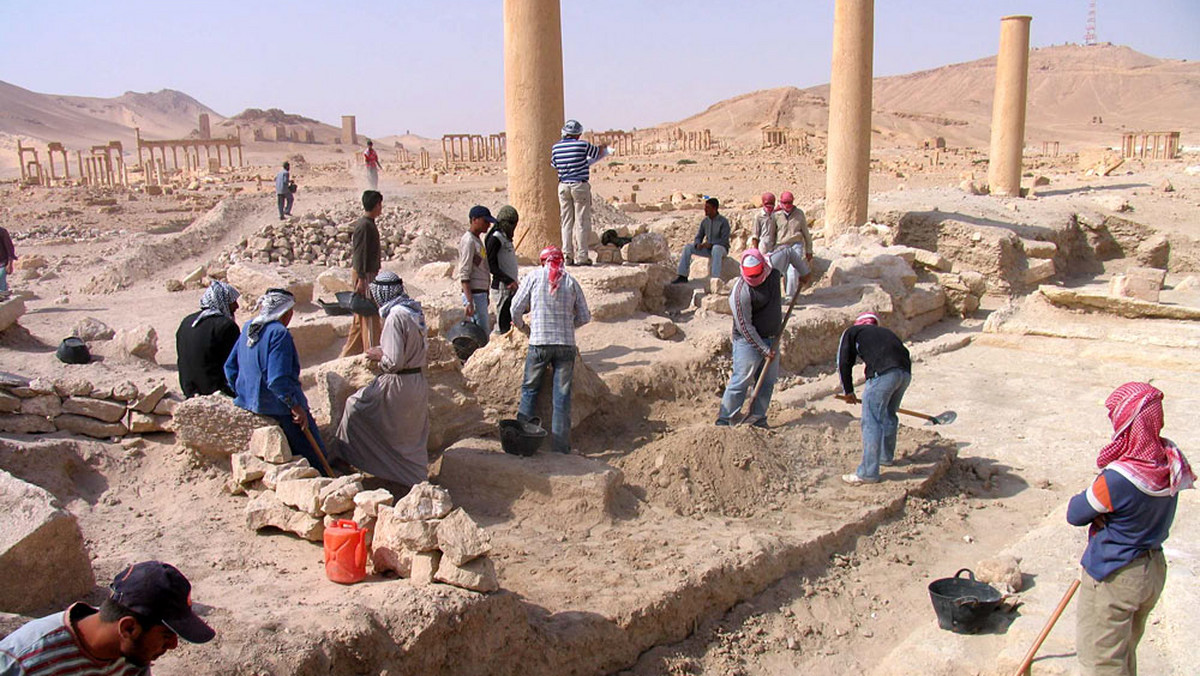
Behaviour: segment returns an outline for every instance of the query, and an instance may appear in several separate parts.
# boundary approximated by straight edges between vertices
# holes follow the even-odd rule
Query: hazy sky
[[[274,2],[217,0],[0,0],[0,79],[38,92],[109,97],[128,91],[182,90],[227,117],[249,107],[277,107],[337,125],[342,114],[357,114],[359,133],[379,136],[406,131],[438,138],[442,133],[500,131],[503,127],[502,0],[287,0]],[[741,0],[562,0],[566,113],[590,128],[634,128],[687,117],[724,98],[755,90],[787,85],[804,87],[829,81],[833,1]],[[1082,42],[1088,3],[1083,0],[877,0],[876,5],[875,75],[899,74],[985,57],[996,51],[1001,15],[1031,14],[1033,46]],[[1099,0],[1097,37],[1158,57],[1200,59],[1200,0]]]

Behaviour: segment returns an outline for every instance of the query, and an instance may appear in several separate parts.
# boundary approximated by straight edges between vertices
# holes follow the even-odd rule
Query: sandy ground
[[[1,441],[6,470],[39,479],[78,514],[101,581],[127,560],[153,555],[186,562],[215,624],[245,623],[208,648],[184,648],[164,659],[156,673],[181,674],[214,663],[224,673],[365,673],[345,665],[377,664],[394,650],[431,655],[428,641],[441,641],[446,652],[470,639],[487,648],[486,618],[511,618],[516,598],[531,605],[530,628],[572,627],[583,653],[603,654],[605,635],[597,622],[566,616],[638,608],[639,597],[697,587],[688,572],[733,555],[744,537],[793,538],[892,499],[901,505],[824,555],[799,557],[793,570],[739,589],[730,603],[687,601],[699,620],[641,654],[625,652],[556,673],[708,674],[845,673],[1001,673],[1012,668],[1077,570],[1084,537],[1061,518],[1065,501],[1094,476],[1094,454],[1108,436],[1102,399],[1127,380],[1150,380],[1166,392],[1167,435],[1187,452],[1200,431],[1191,379],[1197,368],[1196,347],[1169,340],[1192,329],[1184,323],[1040,313],[1035,307],[1021,317],[1032,326],[1099,325],[1109,336],[1136,330],[1165,340],[1130,342],[980,333],[981,321],[1007,299],[988,298],[984,309],[965,322],[945,321],[916,337],[917,347],[970,343],[949,352],[930,348],[918,363],[905,405],[924,412],[957,411],[955,425],[937,430],[960,457],[945,475],[906,498],[895,484],[879,494],[842,488],[835,477],[855,465],[855,412],[829,397],[836,387],[830,363],[788,375],[772,410],[773,431],[716,434],[710,426],[729,358],[697,359],[704,346],[728,332],[727,316],[675,314],[683,336],[673,343],[632,334],[641,318],[592,324],[580,333],[582,356],[611,386],[687,373],[670,399],[658,394],[637,401],[638,420],[587,432],[579,461],[621,468],[625,485],[602,519],[591,513],[570,517],[565,541],[552,517],[481,513],[494,535],[503,593],[481,604],[469,593],[441,587],[417,590],[402,582],[377,582],[345,591],[320,583],[320,548],[284,536],[256,537],[243,528],[240,501],[220,492],[224,472],[179,451],[167,435],[132,453],[112,444]],[[164,281],[181,277],[274,222],[274,196],[242,180],[243,193],[227,202],[229,216],[188,240],[170,240],[226,193],[227,182],[159,197],[116,195],[121,213],[102,213],[84,191],[28,189],[0,183],[1,222],[16,235],[19,254],[44,256],[57,278],[12,279],[30,311],[0,339],[0,370],[39,377],[63,372],[51,351],[79,319],[94,315],[118,329],[149,323],[159,334],[158,366],[114,356],[80,370],[95,382],[175,380],[173,336],[180,317],[193,311],[201,291],[166,292]],[[1037,200],[990,200],[953,189],[971,163],[966,157],[930,171],[873,173],[873,211],[956,210],[977,218],[1031,226],[1055,223],[1077,211],[1102,209],[1097,197],[1118,194],[1134,207],[1127,217],[1166,233],[1194,239],[1200,179],[1182,174],[1186,162],[1132,165],[1120,176],[1082,178],[1065,158],[1036,168],[1053,180]],[[780,167],[717,154],[700,165],[680,165],[659,156],[600,169],[594,190],[606,197],[639,190],[641,204],[676,193],[730,195],[727,215],[739,222],[750,214],[734,208],[763,190],[793,187],[804,207],[812,207],[823,183],[818,168],[802,160]],[[1031,585],[1017,611],[997,620],[991,633],[967,638],[936,630],[926,584],[1000,552],[1021,556]],[[1143,673],[1186,674],[1181,638],[1200,632],[1194,579],[1199,571],[1195,491],[1184,494],[1168,549],[1170,581],[1141,652]],[[503,204],[503,173],[497,167],[445,176],[435,186],[420,174],[386,173],[382,184],[389,204],[462,222],[471,203]],[[295,213],[352,209],[361,177],[312,157]],[[1069,610],[1037,663],[1038,673],[1074,673],[1072,615]],[[404,633],[422,618],[462,618],[458,632],[407,637],[385,650],[369,636]],[[428,672],[486,673],[464,655],[425,665]],[[453,295],[450,280],[413,282],[419,297]],[[698,211],[634,214],[639,222],[671,218],[693,228]],[[911,429],[901,445],[911,455],[933,437],[928,429]],[[1098,283],[1125,263],[1114,261],[1107,270],[1069,283]],[[304,655],[312,636],[322,636],[323,659]],[[662,468],[687,467],[694,473],[683,485]],[[524,640],[494,646],[497,655],[518,654]],[[320,320],[315,306],[298,315],[301,324]],[[1165,177],[1177,188],[1169,194],[1156,189]],[[97,285],[125,276],[125,288]],[[902,466],[894,477],[918,481]],[[1170,274],[1169,285],[1196,271]]]

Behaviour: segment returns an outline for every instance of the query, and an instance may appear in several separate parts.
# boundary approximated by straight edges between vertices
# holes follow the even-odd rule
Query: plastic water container
[[[324,554],[326,574],[331,581],[342,584],[354,584],[366,578],[366,564],[367,556],[366,537],[367,531],[351,520],[340,519],[324,530]]]

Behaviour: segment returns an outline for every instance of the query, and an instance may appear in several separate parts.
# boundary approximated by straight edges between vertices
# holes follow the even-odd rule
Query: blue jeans
[[[7,280],[7,270],[6,268],[7,264],[2,264],[4,265],[0,265],[0,292],[6,292],[9,290]]]
[[[294,455],[298,455],[307,459],[311,466],[317,470],[322,476],[326,475],[322,464],[317,456],[303,431],[292,419],[291,414],[279,416],[275,415],[269,416],[278,422],[288,442],[290,449]],[[310,411],[308,417],[308,427],[323,454],[325,453],[325,446]]]
[[[866,480],[879,480],[880,464],[890,465],[894,462],[898,425],[897,411],[900,407],[902,398],[911,381],[911,374],[900,368],[893,368],[868,380],[865,385],[862,400],[862,412],[861,425],[863,441],[863,461],[857,469],[858,476]]]
[[[520,419],[534,418],[536,404],[546,366],[554,368],[552,401],[553,407],[551,434],[551,449],[555,452],[570,453],[571,399],[573,372],[577,351],[575,346],[561,345],[530,345],[527,354],[518,415]]]
[[[490,322],[488,313],[489,295],[486,291],[477,293],[471,293],[469,301],[474,306],[474,315],[466,319],[475,323],[483,330],[485,337],[489,336],[490,332]],[[464,293],[463,297],[464,302],[468,302]]]
[[[277,194],[277,202],[279,213],[281,219],[285,216],[290,215],[294,200],[294,194],[290,193],[286,194]]]
[[[677,274],[686,278],[689,273],[692,255],[699,256],[711,259],[710,272],[712,278],[720,279],[724,259],[727,253],[727,248],[720,245],[715,245],[710,249],[699,249],[693,244],[687,244],[683,249]]]
[[[742,407],[748,393],[756,384],[765,359],[752,344],[736,332],[733,338],[732,352],[733,372],[722,397],[717,422],[727,424],[730,420]],[[778,358],[771,362],[764,380],[762,388],[751,405],[748,422],[755,423],[761,421],[765,423],[767,411],[779,371]],[[772,340],[767,343],[773,347],[777,340]]]

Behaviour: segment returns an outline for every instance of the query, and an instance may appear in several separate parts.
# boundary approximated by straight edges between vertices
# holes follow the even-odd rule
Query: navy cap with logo
[[[469,221],[472,221],[477,218],[484,218],[486,222],[494,224],[496,220],[492,215],[490,211],[487,207],[476,205],[469,210]]]
[[[158,561],[148,561],[129,566],[118,574],[110,587],[112,601],[147,619],[164,625],[186,641],[197,644],[207,642],[215,636],[215,631],[192,611],[190,597],[191,585],[184,575],[175,567]]]

